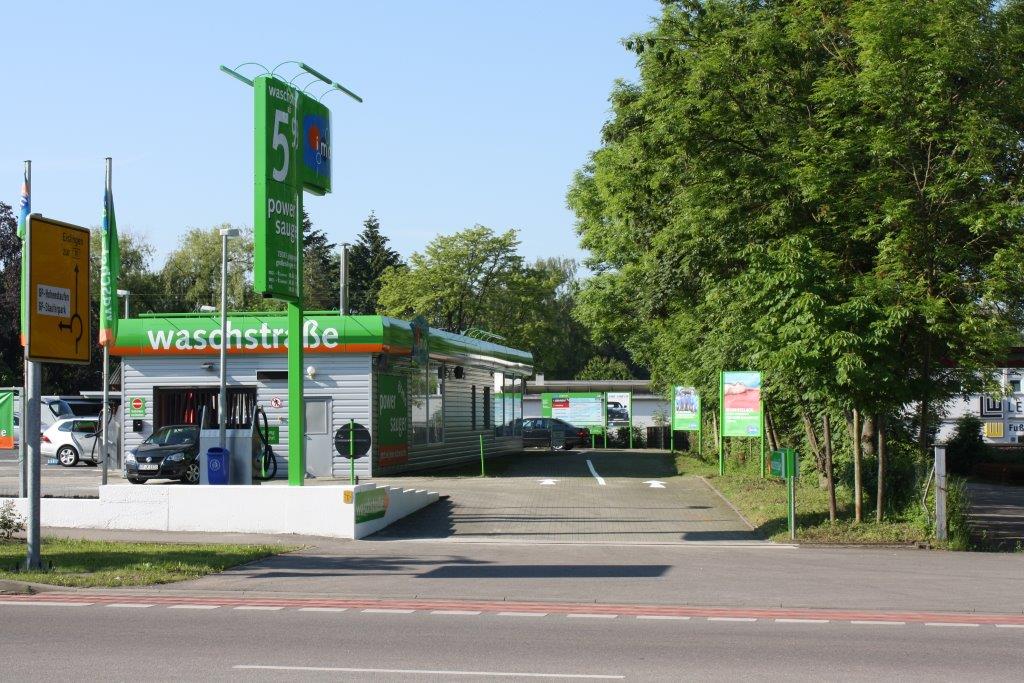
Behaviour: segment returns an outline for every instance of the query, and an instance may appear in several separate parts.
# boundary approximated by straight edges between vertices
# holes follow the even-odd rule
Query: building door
[[[310,397],[305,399],[305,410],[306,468],[308,473],[319,478],[328,478],[332,476],[333,450],[331,428],[332,424],[331,415],[331,399],[327,397]]]

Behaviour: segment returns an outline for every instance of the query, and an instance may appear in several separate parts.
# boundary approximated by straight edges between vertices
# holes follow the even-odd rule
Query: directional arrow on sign
[[[650,480],[643,482],[649,485],[649,488],[665,488],[664,482],[655,480]]]
[[[545,486],[551,486],[556,485],[556,480],[552,479],[544,479],[539,482],[540,485]]]

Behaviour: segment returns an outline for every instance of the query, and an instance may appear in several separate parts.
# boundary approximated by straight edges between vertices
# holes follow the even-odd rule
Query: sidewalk
[[[348,541],[275,536],[139,533],[47,529],[46,535],[191,542],[270,542],[309,546],[299,551],[267,559],[198,580],[128,592],[205,596],[232,594],[251,596],[567,602],[730,607],[940,611],[1024,614],[1024,555],[912,550],[708,544],[674,545],[499,544],[450,541]]]

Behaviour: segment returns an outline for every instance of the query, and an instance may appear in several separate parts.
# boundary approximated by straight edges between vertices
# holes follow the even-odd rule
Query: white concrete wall
[[[72,499],[44,498],[41,502],[41,524],[46,527],[143,530],[290,534],[344,538],[362,538],[438,500],[438,493],[389,488],[387,509],[383,518],[355,525],[355,504],[345,502],[345,491],[360,491],[378,488],[373,484],[294,487],[286,486],[156,486],[112,485],[99,487],[99,499]],[[19,514],[28,515],[28,499],[13,499]]]

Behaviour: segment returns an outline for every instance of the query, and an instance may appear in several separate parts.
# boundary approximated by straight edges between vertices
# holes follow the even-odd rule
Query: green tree
[[[599,356],[593,356],[575,377],[579,380],[628,380],[632,378],[629,368],[624,362],[618,359]]]
[[[349,287],[349,309],[354,314],[372,315],[377,312],[382,277],[389,268],[401,268],[402,260],[398,252],[389,247],[389,239],[381,233],[379,221],[373,212],[363,221],[363,227],[349,253],[348,269]]]
[[[1011,265],[1021,245],[1020,115],[1022,2],[991,4],[972,0],[768,3],[667,1],[653,30],[625,41],[639,58],[640,82],[617,84],[612,94],[613,116],[603,129],[602,146],[575,178],[568,197],[594,276],[580,293],[577,314],[600,339],[621,338],[632,355],[650,368],[657,384],[692,383],[700,388],[713,421],[719,369],[750,367],[764,372],[766,404],[786,439],[803,437],[817,457],[816,416],[827,411],[848,416],[859,520],[862,497],[860,455],[875,452],[879,426],[895,420],[909,403],[920,406],[919,438],[923,456],[933,405],[962,390],[978,386],[1018,337],[1024,310],[1024,277]]]
[[[303,208],[303,236],[304,242],[303,265],[303,291],[304,307],[309,310],[337,310],[339,293],[339,263],[334,244],[329,241],[325,232],[314,227],[307,213]]]
[[[221,287],[221,271],[222,245],[219,229],[232,226],[226,224],[207,229],[197,228],[189,229],[181,238],[177,249],[169,254],[160,273],[160,280],[165,292],[162,311],[181,312],[197,311],[204,305],[219,307]],[[240,237],[228,239],[228,311],[250,310],[274,304],[266,304],[254,294],[251,283],[253,246],[251,229],[243,229]]]
[[[23,349],[20,342],[20,303],[21,241],[17,236],[17,220],[10,205],[0,202],[0,386],[20,385],[23,381]]]

